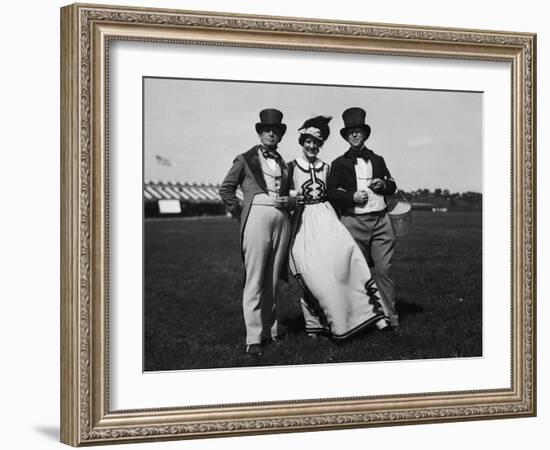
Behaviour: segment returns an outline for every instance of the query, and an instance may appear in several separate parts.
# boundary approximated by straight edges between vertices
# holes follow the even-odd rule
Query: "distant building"
[[[227,214],[225,208],[218,194],[219,185],[200,183],[185,183],[173,181],[163,182],[165,181],[146,180],[143,188],[144,210],[145,217],[174,216],[212,216],[217,215],[219,216]],[[242,194],[239,189],[236,196],[242,199]]]
[[[203,216],[221,216],[226,215],[226,210],[218,194],[220,184],[194,183],[186,183],[174,181],[164,181],[146,180],[143,189],[144,211],[145,217],[180,217]],[[447,197],[437,197],[433,195],[426,195],[426,190],[418,190],[408,194],[413,210],[431,211],[435,213],[444,213],[449,211],[466,210],[481,210],[482,202],[482,196],[478,193],[463,193],[462,198],[457,194]],[[237,189],[237,197],[242,200],[242,192]]]

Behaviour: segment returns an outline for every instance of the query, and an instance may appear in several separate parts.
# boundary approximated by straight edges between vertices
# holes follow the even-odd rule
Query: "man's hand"
[[[381,194],[386,188],[386,183],[382,179],[376,178],[377,179],[373,179],[369,186],[369,187],[373,192],[377,194]]]
[[[290,200],[288,196],[280,196],[282,197],[277,197],[275,200],[275,207],[278,209],[287,209],[289,205],[289,200]]]
[[[230,208],[228,208],[228,211],[234,219],[237,219],[240,223],[241,218],[242,206],[241,202],[237,203]]]
[[[356,204],[363,204],[367,202],[368,200],[368,192],[366,191],[356,191],[353,195],[353,199]]]

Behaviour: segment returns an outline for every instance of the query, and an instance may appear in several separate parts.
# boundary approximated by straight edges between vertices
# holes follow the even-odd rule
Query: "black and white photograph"
[[[550,135],[546,126],[550,119],[550,33],[545,2],[460,1],[314,2],[290,0],[131,0],[82,3],[31,0],[25,3],[7,2],[3,8],[2,135],[4,214],[2,224],[3,285],[2,360],[3,448],[10,450],[57,450],[73,447],[152,450],[410,449],[461,450],[490,446],[501,450],[542,449],[550,428],[549,330],[545,325],[550,309],[550,213],[545,193],[550,192]],[[372,230],[359,229],[361,222],[379,223],[388,241],[380,248]]]
[[[143,368],[144,372],[231,368],[249,366],[282,366],[450,358],[483,357],[482,221],[483,201],[483,92],[462,91],[202,79],[143,77]]]

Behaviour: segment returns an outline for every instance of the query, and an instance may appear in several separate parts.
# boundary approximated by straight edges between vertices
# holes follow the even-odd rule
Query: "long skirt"
[[[361,251],[345,227],[340,221],[330,203],[324,202],[305,206],[294,224],[294,236],[290,251],[290,269],[302,288],[303,294],[301,301],[307,333],[325,333],[336,339],[345,339],[375,323],[380,327],[385,325],[385,318],[377,288],[366,261]]]

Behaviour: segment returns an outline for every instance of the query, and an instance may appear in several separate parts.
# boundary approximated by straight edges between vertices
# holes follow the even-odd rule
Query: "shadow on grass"
[[[408,302],[400,300],[396,300],[396,306],[397,312],[400,318],[420,314],[424,312],[424,308],[420,305],[416,303]]]
[[[305,328],[305,321],[303,315],[299,315],[289,316],[288,315],[280,318],[280,323],[285,330],[287,334],[294,335],[299,334],[304,332]]]

